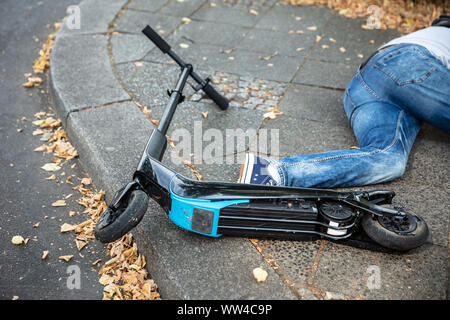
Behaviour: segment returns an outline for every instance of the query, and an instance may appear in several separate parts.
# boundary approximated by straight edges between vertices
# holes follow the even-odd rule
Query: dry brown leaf
[[[92,183],[92,178],[88,177],[83,178],[81,180],[81,184],[86,186],[87,185],[93,184]]]
[[[47,148],[45,144],[41,145],[41,146],[34,149],[33,151],[39,152],[42,151],[46,151]]]
[[[376,5],[380,10],[379,20],[380,24],[380,29],[384,30],[388,28],[397,29],[403,33],[409,33],[430,26],[433,20],[437,18],[442,14],[448,13],[447,1],[443,0],[425,0],[421,1],[401,0],[390,0],[378,1],[362,0],[358,1],[352,0],[286,0],[283,2],[295,5],[326,5],[340,14],[348,18],[367,18],[375,12],[369,10],[370,5]],[[360,26],[364,29],[370,29],[367,23]]]
[[[58,207],[65,206],[67,205],[65,200],[58,200],[52,203],[53,208],[54,207]]]
[[[254,269],[253,270],[253,275],[257,282],[265,282],[268,276],[268,272],[263,269],[259,267],[258,267]]]
[[[75,239],[75,243],[79,252],[80,251],[87,245],[87,242],[79,239]]]
[[[63,256],[59,256],[58,258],[59,260],[63,260],[67,262],[69,262],[73,257],[73,255],[65,255]]]
[[[77,225],[73,225],[66,223],[65,223],[61,226],[60,231],[61,233],[74,231],[77,227]]]
[[[13,236],[11,241],[12,243],[12,244],[16,245],[20,245],[24,243],[24,238],[22,236],[18,235],[14,236]]]
[[[44,250],[42,255],[41,259],[44,260],[48,257],[49,251],[48,250]]]
[[[45,170],[46,171],[57,171],[61,169],[61,167],[54,163],[48,163],[41,167],[41,168]]]

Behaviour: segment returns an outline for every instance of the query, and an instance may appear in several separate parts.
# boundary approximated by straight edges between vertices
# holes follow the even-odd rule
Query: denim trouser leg
[[[347,88],[344,99],[344,108],[360,147],[359,149],[337,150],[317,154],[299,155],[278,160],[269,159],[278,169],[281,176],[281,184],[289,186],[330,188],[359,186],[384,182],[400,177],[404,173],[409,153],[420,128],[420,120],[428,121],[447,132],[450,130],[450,110],[449,101],[450,85],[448,79],[450,72],[423,47],[410,45],[398,45],[375,55],[353,79]]]

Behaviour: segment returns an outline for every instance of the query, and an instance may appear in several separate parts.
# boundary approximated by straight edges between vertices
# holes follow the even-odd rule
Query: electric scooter
[[[321,189],[260,185],[224,182],[211,182],[192,180],[176,172],[161,162],[167,146],[166,134],[176,108],[184,99],[183,90],[190,76],[198,85],[192,87],[197,91],[201,90],[223,110],[228,109],[228,102],[211,84],[209,78],[203,79],[193,70],[193,66],[184,62],[172,49],[149,25],[141,31],[165,54],[169,55],[182,69],[175,89],[168,91],[170,98],[157,127],[151,134],[131,182],[118,191],[96,225],[95,237],[102,242],[112,242],[127,233],[139,223],[147,211],[150,197],[160,205],[168,215],[169,219],[181,228],[209,237],[218,237],[222,235],[297,240],[307,240],[321,238],[365,248],[386,248],[390,250],[405,251],[421,246],[427,240],[429,233],[426,222],[420,217],[391,204],[395,193],[390,190],[340,191]]]

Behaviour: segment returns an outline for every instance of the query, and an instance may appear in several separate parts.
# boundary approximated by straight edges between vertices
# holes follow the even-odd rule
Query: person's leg
[[[346,110],[351,110],[351,121],[353,130],[360,146],[359,149],[338,150],[315,154],[300,155],[279,160],[268,159],[270,163],[278,169],[281,185],[303,187],[312,187],[327,188],[360,186],[385,182],[400,177],[404,172],[411,147],[420,128],[420,122],[410,115],[393,104],[372,100],[368,100],[356,105],[355,101],[364,101],[365,92],[355,88],[361,85],[355,81],[350,87],[353,91],[347,91],[345,99]]]
[[[386,83],[391,79],[385,74],[380,76],[374,64],[378,60],[389,54],[389,49],[384,52],[377,54],[353,79],[347,88],[344,99],[345,110],[360,147],[360,149],[338,150],[315,154],[299,155],[278,160],[255,157],[246,157],[257,165],[249,166],[249,160],[245,164],[247,174],[240,182],[277,184],[289,186],[326,188],[359,186],[389,181],[399,177],[404,173],[409,153],[420,127],[420,122],[401,107],[391,100],[397,84],[393,83]],[[365,78],[372,80],[374,86],[381,82],[383,96],[367,85]],[[422,67],[416,61],[416,66],[420,71]],[[386,94],[384,88],[390,88],[390,93]],[[409,98],[414,102],[414,95]]]
[[[450,71],[423,47],[407,44],[389,48],[375,55],[353,79],[346,91],[344,102],[345,110],[361,149],[351,150],[339,150],[322,153],[289,157],[280,160],[257,158],[252,161],[260,165],[255,166],[259,174],[258,181],[280,181],[280,185],[304,187],[321,187],[325,188],[359,186],[384,182],[400,177],[404,173],[409,153],[420,127],[419,119],[424,120],[448,132],[450,128],[449,113]],[[271,180],[260,176],[265,174],[270,175]],[[252,175],[248,181],[255,183]],[[247,170],[251,176],[255,170]],[[274,167],[278,174],[273,174]]]
[[[410,114],[437,127],[450,134],[450,71],[424,47],[410,43],[392,47],[374,57],[361,72],[358,76],[361,84],[372,90],[384,100],[394,103]]]

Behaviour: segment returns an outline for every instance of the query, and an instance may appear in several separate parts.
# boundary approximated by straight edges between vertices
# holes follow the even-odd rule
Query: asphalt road
[[[73,224],[86,220],[82,213],[83,207],[76,203],[77,193],[65,180],[68,175],[75,175],[72,181],[85,176],[82,164],[76,159],[72,160],[56,173],[57,180],[44,180],[52,174],[39,168],[52,160],[53,156],[32,150],[41,145],[40,136],[31,135],[36,128],[31,122],[35,120],[34,114],[41,111],[52,112],[47,93],[47,81],[39,88],[23,88],[22,83],[26,82],[25,73],[32,72],[33,61],[39,56],[38,52],[53,29],[48,27],[65,16],[67,7],[77,3],[69,0],[48,1],[4,0],[1,3],[0,19],[0,226],[0,299],[102,299],[102,287],[98,282],[97,271],[100,265],[92,266],[93,262],[98,259],[106,262],[105,246],[94,240],[79,253],[74,242],[74,234],[60,232],[61,225],[66,222]],[[16,246],[10,242],[15,234],[31,240],[25,245]],[[50,204],[70,194],[74,194],[67,201],[67,206],[54,208]],[[75,255],[70,262],[59,261],[58,257],[63,255]],[[73,217],[69,217],[69,209],[81,213]],[[50,251],[46,260],[41,259],[44,250]],[[39,228],[32,227],[39,222]],[[80,281],[74,278],[78,276]]]

